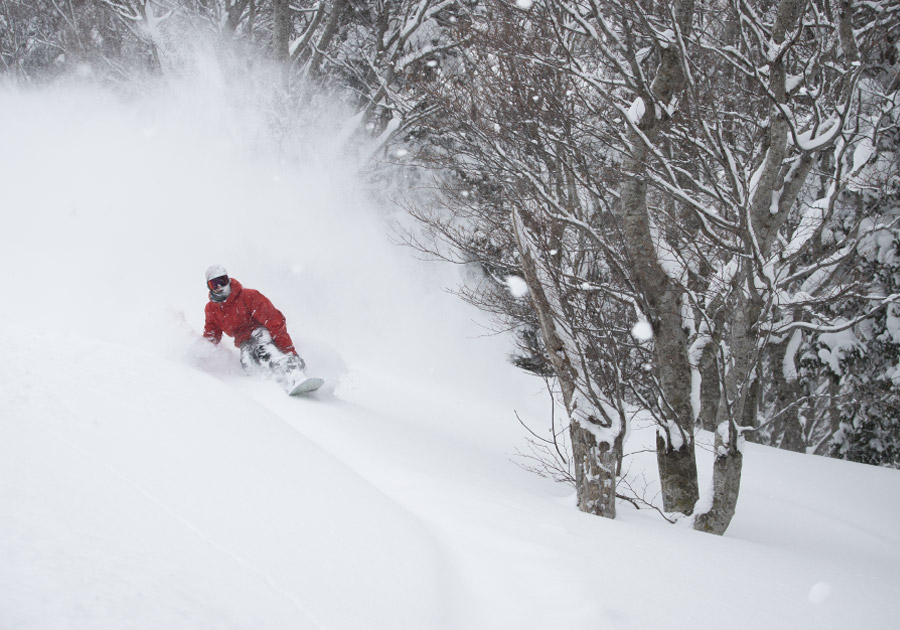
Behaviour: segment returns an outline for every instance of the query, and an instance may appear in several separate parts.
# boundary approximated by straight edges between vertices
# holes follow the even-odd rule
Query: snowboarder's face
[[[220,293],[227,287],[229,283],[229,279],[227,275],[211,279],[207,282],[209,290],[215,293]]]

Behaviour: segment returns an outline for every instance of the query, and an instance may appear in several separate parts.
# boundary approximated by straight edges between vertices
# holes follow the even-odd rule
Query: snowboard
[[[324,383],[323,379],[315,377],[310,377],[302,381],[296,385],[288,392],[290,396],[298,396],[311,393],[319,389]]]

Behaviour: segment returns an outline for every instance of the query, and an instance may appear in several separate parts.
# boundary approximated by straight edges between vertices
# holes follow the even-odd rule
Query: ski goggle
[[[207,283],[208,286],[211,291],[216,291],[223,288],[229,284],[229,278],[226,274],[209,280]]]

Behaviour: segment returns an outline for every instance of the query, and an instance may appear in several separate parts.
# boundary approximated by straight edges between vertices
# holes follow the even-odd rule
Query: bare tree
[[[161,36],[161,25],[175,13],[177,6],[169,0],[101,0],[110,10],[122,20],[125,25],[136,37],[145,42],[149,48],[152,63],[155,68],[162,68],[162,61],[159,46]]]
[[[468,20],[468,4],[457,0],[380,0],[376,2],[360,2],[352,0],[318,0],[293,10],[300,19],[295,27],[296,36],[291,43],[291,58],[298,75],[321,86],[325,83],[349,90],[356,96],[356,129],[366,136],[375,136],[376,141],[366,143],[363,159],[391,141],[416,129],[421,131],[423,116],[430,111],[422,98],[428,83],[442,79],[440,68],[465,42],[465,31],[457,27],[460,21]]]
[[[822,248],[816,238],[838,208],[841,190],[863,169],[880,128],[876,94],[863,92],[864,67],[852,21],[865,23],[868,6],[834,8],[812,2],[784,0],[763,11],[741,3],[679,3],[672,8],[628,2],[626,12],[596,3],[562,3],[568,14],[558,22],[560,31],[575,30],[591,41],[606,63],[599,73],[590,59],[573,55],[567,68],[593,88],[596,95],[618,108],[628,131],[622,136],[624,178],[622,188],[623,231],[632,257],[638,289],[658,330],[656,359],[666,403],[676,417],[689,413],[684,361],[699,347],[715,343],[719,389],[712,507],[695,518],[698,530],[723,533],[734,514],[740,485],[743,432],[756,427],[760,352],[774,338],[799,329],[828,327],[826,307],[850,288],[833,284],[860,234],[857,230],[846,243]],[[799,304],[807,322],[790,319]],[[876,307],[893,296],[875,295],[872,302]]]
[[[24,80],[35,81],[45,80],[75,69],[106,73],[121,78],[129,73],[123,60],[142,55],[146,57],[150,53],[144,42],[135,36],[104,3],[81,0],[1,0],[0,5],[0,73],[13,74]]]
[[[636,316],[633,296],[618,282],[614,288],[607,279],[623,274],[615,261],[616,247],[602,248],[615,239],[600,197],[611,194],[602,180],[595,180],[577,140],[583,133],[592,134],[579,118],[580,105],[570,78],[543,65],[530,64],[528,59],[552,53],[553,36],[542,30],[548,24],[524,22],[520,13],[503,5],[482,16],[471,46],[466,50],[465,71],[435,91],[434,99],[441,103],[441,118],[434,123],[440,142],[427,148],[432,160],[448,178],[444,201],[453,204],[452,215],[440,210],[418,216],[463,255],[463,260],[478,261],[496,281],[480,292],[468,294],[469,299],[505,316],[531,347],[535,330],[540,343],[528,368],[537,371],[549,370],[555,377],[567,416],[573,474],[580,509],[607,517],[615,517],[616,479],[620,469],[626,421],[627,390],[652,385],[645,380],[646,349],[629,337]],[[522,277],[528,289],[528,311],[505,298],[503,277]]]
[[[759,430],[760,403],[770,382],[778,391],[775,414],[783,420],[783,436],[803,429],[790,415],[799,392],[789,368],[804,335],[838,330],[850,324],[835,319],[832,305],[854,294],[865,304],[856,321],[896,298],[846,275],[858,245],[870,232],[841,196],[872,160],[888,113],[896,110],[889,82],[868,80],[867,48],[896,28],[896,12],[883,5],[841,5],[785,0],[757,9],[743,2],[558,1],[521,11],[499,2],[478,16],[477,35],[466,52],[467,76],[443,96],[441,116],[453,122],[442,154],[451,185],[472,191],[453,218],[429,215],[429,226],[488,267],[519,272],[527,281],[547,357],[562,385],[563,399],[575,426],[591,426],[578,415],[584,392],[601,392],[588,416],[605,419],[620,400],[649,410],[658,421],[660,474],[665,510],[692,513],[698,498],[693,426],[701,412],[715,428],[716,452],[712,501],[695,519],[697,529],[722,534],[734,515],[739,493],[744,435]],[[649,375],[629,372],[624,390],[604,375],[598,356],[617,356],[600,342],[604,333],[623,328],[574,288],[597,287],[652,323],[654,332]],[[844,222],[843,241],[822,238],[835,221]],[[774,382],[763,368],[783,370]]]

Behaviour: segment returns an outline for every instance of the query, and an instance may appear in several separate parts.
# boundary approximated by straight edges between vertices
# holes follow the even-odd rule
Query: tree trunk
[[[235,0],[233,4],[227,6],[227,17],[225,27],[227,33],[234,34],[241,22],[244,18],[244,14],[250,4],[250,0]]]
[[[833,437],[840,429],[841,421],[840,398],[840,378],[828,369],[823,377],[827,383],[827,394],[824,399],[816,397],[809,413],[810,423],[820,413],[827,415],[829,424],[828,438],[821,440],[814,452],[817,455],[828,456],[833,446]]]
[[[775,393],[775,406],[774,413],[778,415],[773,436],[773,444],[782,449],[800,453],[805,451],[806,446],[800,419],[800,407],[798,402],[801,394],[800,383],[791,370],[791,366],[785,366],[786,355],[790,344],[790,339],[786,339],[781,343],[771,345],[772,383]]]
[[[626,159],[626,173],[635,173],[621,187],[623,233],[636,282],[642,293],[654,331],[654,352],[662,396],[664,400],[657,443],[660,480],[664,511],[690,514],[699,496],[693,434],[693,414],[690,400],[691,388],[691,371],[687,351],[687,337],[681,321],[681,298],[683,291],[665,272],[660,266],[650,230],[646,196],[646,185],[638,173],[642,167],[647,152],[641,140],[635,138],[631,159]]]
[[[325,51],[338,31],[340,23],[340,19],[348,0],[334,0],[329,17],[322,34],[315,45],[315,49],[309,64],[308,71],[309,76],[313,79],[319,79],[321,71],[321,65],[325,57]]]
[[[272,53],[273,59],[277,62],[286,65],[290,58],[291,13],[290,4],[290,0],[273,0],[273,20],[274,26],[273,30]]]
[[[761,376],[760,372],[761,366],[758,361],[754,370],[755,375],[750,382],[742,414],[741,425],[743,428],[750,429],[747,433],[747,440],[752,442],[759,443],[757,436],[757,431],[752,429],[759,429],[759,411],[761,391]]]
[[[601,402],[594,400],[593,392],[599,391],[597,387],[585,382],[592,377],[582,372],[572,359],[580,353],[572,346],[572,337],[561,332],[565,329],[565,323],[557,320],[566,316],[559,288],[548,269],[545,257],[551,255],[538,247],[525,224],[528,219],[524,212],[514,211],[512,219],[524,274],[531,300],[538,318],[551,364],[558,379],[569,419],[579,510],[609,518],[615,518],[616,477],[622,444],[623,425],[616,427],[605,421]]]
[[[718,366],[716,354],[717,350],[715,343],[711,341],[706,346],[702,352],[698,368],[700,373],[701,382],[700,387],[700,410],[699,414],[700,426],[703,430],[713,432],[716,428],[716,422],[717,410],[721,393],[720,388]]]
[[[623,162],[623,182],[620,188],[621,196],[623,236],[630,263],[633,267],[634,281],[643,298],[643,303],[654,329],[654,351],[663,401],[661,424],[657,443],[660,480],[665,511],[691,514],[699,496],[694,448],[694,421],[691,403],[691,369],[687,352],[688,341],[681,317],[683,288],[667,274],[661,265],[652,234],[647,199],[647,186],[644,175],[649,149],[641,135],[632,131],[629,138],[630,146]],[[652,87],[653,96],[661,103],[668,104],[682,88],[685,82],[677,46],[662,49],[660,63]],[[638,124],[643,136],[652,142],[657,137],[664,122],[654,103],[647,103],[645,112]],[[693,1],[681,0],[676,8],[679,25],[685,34],[689,34],[693,11]]]
[[[592,514],[609,518],[615,518],[616,512],[615,502],[616,486],[615,482],[619,459],[615,445],[605,441],[599,443],[594,433],[577,422],[570,422],[570,438],[572,442],[574,466],[576,479],[577,503],[580,510]]]
[[[749,404],[755,411],[756,405],[751,398],[754,390],[753,383],[758,377],[754,372],[758,363],[756,339],[751,333],[760,313],[760,307],[750,296],[745,287],[749,277],[753,278],[745,264],[741,282],[736,285],[729,301],[732,318],[729,337],[730,355],[726,358],[724,385],[718,411],[718,425],[715,437],[716,456],[713,470],[712,501],[708,510],[696,516],[693,527],[698,530],[719,535],[724,534],[736,511],[742,471],[742,455],[743,439],[741,422],[746,421],[746,408]]]
[[[709,511],[698,515],[693,526],[696,530],[719,535],[724,534],[733,518],[739,495],[742,471],[742,452],[736,451],[715,457],[713,476],[716,481],[712,507]],[[720,445],[717,437],[717,450]]]
[[[729,302],[731,316],[729,356],[725,368],[724,388],[716,437],[716,463],[714,467],[712,505],[706,513],[698,515],[694,524],[697,530],[723,535],[736,511],[742,465],[743,425],[747,420],[744,409],[748,402],[758,356],[760,340],[755,327],[763,311],[763,300],[757,290],[757,282],[766,276],[762,271],[758,274],[754,265],[770,256],[779,229],[786,220],[811,163],[811,159],[802,160],[791,181],[785,181],[784,161],[788,153],[789,126],[782,110],[772,107],[767,132],[768,144],[765,158],[758,171],[754,190],[749,202],[742,238],[745,251],[758,253],[742,259]],[[781,45],[799,22],[806,6],[805,0],[780,0],[772,33],[772,44]],[[783,54],[770,63],[769,88],[776,103],[787,102],[787,73]]]

